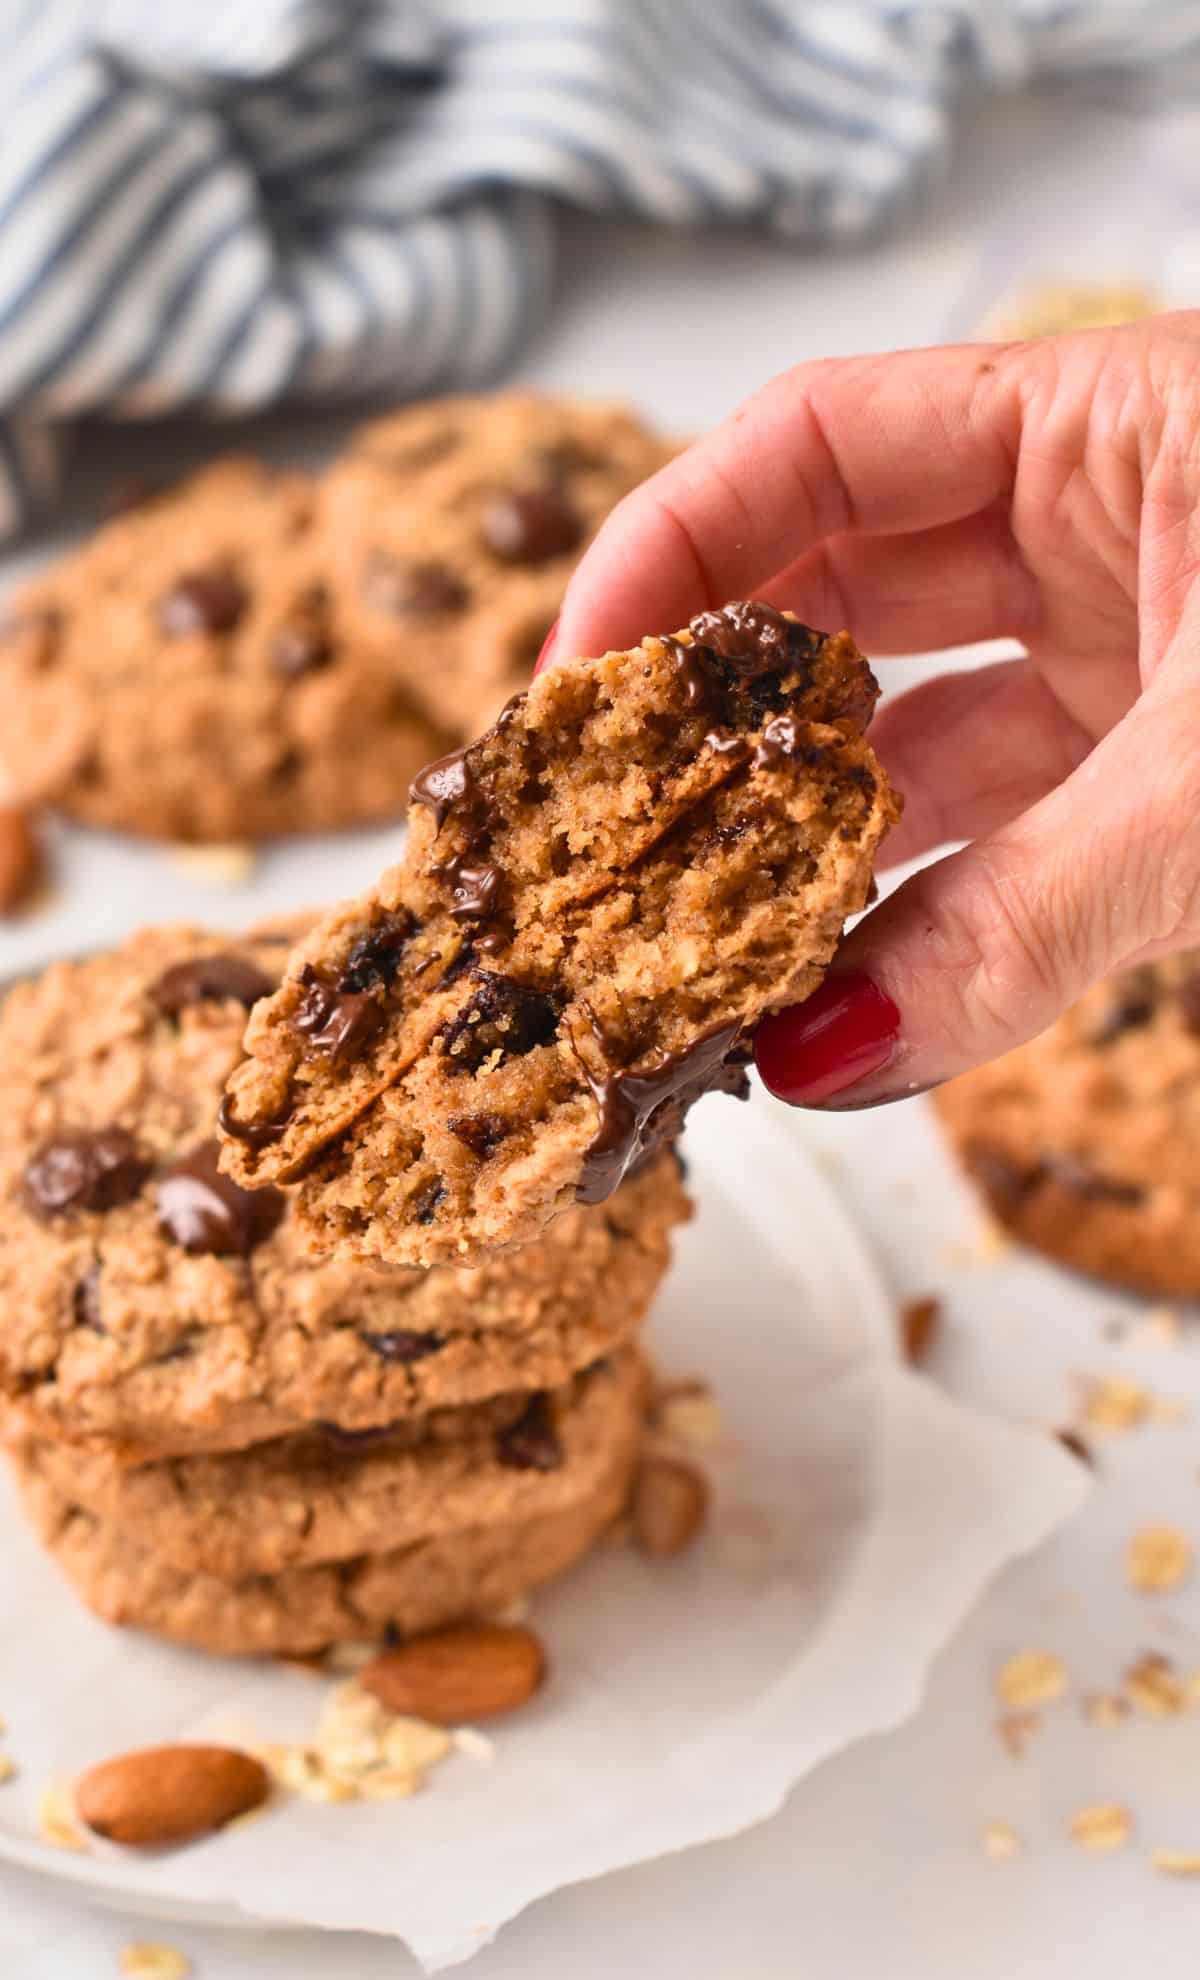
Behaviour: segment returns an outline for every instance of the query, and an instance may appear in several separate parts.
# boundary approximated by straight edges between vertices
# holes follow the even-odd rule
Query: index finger
[[[972,514],[1011,490],[1021,422],[1023,361],[1038,364],[1038,347],[971,345],[808,363],[780,375],[618,506],[584,557],[568,590],[553,646],[556,655],[597,653],[634,644],[649,631],[673,631],[695,613],[756,592],[808,550],[842,532],[889,533],[938,527]]]

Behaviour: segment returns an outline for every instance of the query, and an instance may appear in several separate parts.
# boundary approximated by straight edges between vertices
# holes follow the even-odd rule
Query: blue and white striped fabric
[[[556,202],[670,224],[753,222],[798,242],[861,238],[898,221],[944,155],[955,108],[969,91],[1017,87],[1034,77],[1090,77],[1193,60],[1200,51],[1198,0],[942,0],[307,0],[0,0],[0,532],[10,532],[54,492],[63,430],[84,409],[137,419],[185,406],[248,412],[285,397],[328,398],[386,385],[400,396],[480,381],[498,372],[546,306]]]

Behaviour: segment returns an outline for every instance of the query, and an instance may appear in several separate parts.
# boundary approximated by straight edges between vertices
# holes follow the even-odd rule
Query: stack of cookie
[[[323,478],[272,470],[253,460],[223,460],[170,489],[144,490],[74,554],[16,599],[0,644],[0,775],[20,803],[53,803],[84,822],[176,840],[223,841],[350,826],[398,816],[419,766],[475,733],[527,679],[578,558],[615,502],[666,460],[669,449],[623,411],[521,394],[446,399],[408,408],[366,427]]]
[[[637,1457],[646,1382],[637,1329],[668,1262],[670,1230],[689,1214],[676,1157],[660,1151],[602,1205],[569,1208],[534,1242],[468,1268],[398,1271],[307,1255],[278,1190],[245,1191],[218,1170],[214,1135],[222,1087],[239,1057],[247,1008],[274,990],[297,928],[288,925],[237,943],[187,927],[145,931],[111,954],[57,967],[9,994],[0,1019],[0,1363],[10,1455],[24,1500],[50,1552],[99,1614],[219,1651],[310,1653],[338,1640],[421,1630],[463,1615],[490,1613],[571,1564],[623,1507]]]

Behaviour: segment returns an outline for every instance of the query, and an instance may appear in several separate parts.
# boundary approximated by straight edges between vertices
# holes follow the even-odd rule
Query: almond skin
[[[94,1766],[77,1781],[75,1796],[77,1813],[88,1829],[113,1842],[135,1846],[152,1846],[186,1841],[216,1829],[263,1803],[269,1791],[269,1778],[263,1766],[250,1755],[231,1748],[203,1745],[173,1745],[135,1751]]]
[[[41,855],[38,843],[26,814],[15,806],[0,804],[0,914],[11,913],[24,904],[34,889],[41,872]]]
[[[709,1502],[709,1488],[703,1474],[683,1461],[663,1456],[651,1456],[642,1461],[629,1510],[634,1540],[642,1551],[654,1557],[668,1557],[682,1551],[697,1536],[706,1519]]]
[[[546,1657],[538,1637],[522,1627],[480,1624],[453,1627],[416,1637],[394,1649],[382,1653],[361,1671],[359,1682],[391,1712],[418,1717],[436,1725],[450,1726],[506,1713],[526,1702],[540,1686],[546,1674]]]

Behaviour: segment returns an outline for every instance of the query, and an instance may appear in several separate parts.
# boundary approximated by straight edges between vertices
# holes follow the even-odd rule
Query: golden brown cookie
[[[1133,970],[1093,988],[1048,1031],[1003,1058],[955,1080],[935,1095],[936,1108],[962,1162],[1002,1224],[1051,1258],[1117,1284],[1168,1296],[1200,1295],[1200,971],[1195,957],[1181,957]]]
[[[578,559],[609,512],[626,493],[665,463],[673,450],[622,408],[520,391],[494,395],[451,397],[405,408],[362,427],[325,479],[320,498],[339,604],[356,641],[396,659],[415,703],[459,740],[477,733],[528,680]]]
[[[384,640],[362,640],[331,579],[312,480],[229,458],[119,514],[14,601],[0,646],[0,765],[21,798],[52,802],[88,823],[179,840],[238,840],[376,821],[402,812],[409,781],[420,765],[462,732],[438,728],[407,687],[410,668]]]
[[[737,604],[697,617],[682,634],[546,671],[479,742],[425,771],[416,784],[406,855],[369,894],[334,911],[296,950],[280,993],[256,1006],[247,1029],[248,1061],[233,1074],[222,1116],[227,1170],[243,1185],[298,1183],[299,1220],[318,1246],[341,1255],[427,1266],[529,1240],[572,1204],[602,1201],[646,1151],[677,1132],[688,1105],[707,1089],[744,1090],[750,1029],[765,1012],[802,1000],[821,980],[847,918],[866,903],[874,853],[899,807],[863,735],[878,689],[849,635],[825,636],[762,604]]]
[[[301,923],[290,922],[238,940],[185,926],[145,930],[111,953],[57,966],[9,993],[0,1012],[0,1387],[38,1434],[121,1445],[127,1458],[229,1449],[327,1424],[347,1432],[365,1431],[523,1389],[556,1388],[628,1338],[643,1315],[669,1261],[669,1232],[690,1210],[673,1156],[663,1154],[602,1207],[573,1210],[536,1245],[465,1271],[401,1272],[308,1257],[280,1193],[247,1193],[216,1171],[213,1136],[222,1084],[237,1061],[248,1007],[273,989]]]

